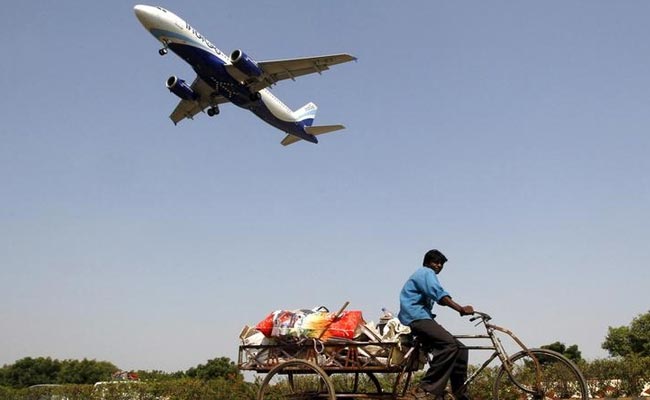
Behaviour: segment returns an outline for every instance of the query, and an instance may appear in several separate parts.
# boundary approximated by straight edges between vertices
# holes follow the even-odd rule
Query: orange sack
[[[321,339],[325,340],[330,337],[352,339],[357,336],[356,332],[359,326],[364,322],[361,311],[352,310],[350,311],[344,311],[337,320],[335,320],[331,323],[322,336]]]

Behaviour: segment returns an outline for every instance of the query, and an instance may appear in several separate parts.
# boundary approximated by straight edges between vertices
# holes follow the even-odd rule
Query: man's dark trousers
[[[424,348],[432,352],[432,357],[429,363],[430,367],[422,378],[420,385],[422,389],[437,396],[443,396],[448,381],[451,381],[451,388],[456,400],[469,400],[466,388],[459,392],[459,391],[467,377],[468,350],[464,348],[461,342],[456,339],[446,330],[434,320],[430,319],[414,320],[410,325],[413,334],[417,336]]]

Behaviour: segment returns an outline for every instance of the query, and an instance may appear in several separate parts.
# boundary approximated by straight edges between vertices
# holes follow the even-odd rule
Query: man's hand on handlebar
[[[450,296],[444,296],[439,302],[439,304],[450,307],[459,312],[461,316],[470,315],[474,313],[474,308],[470,305],[462,306],[454,301]]]
[[[472,315],[474,312],[474,308],[470,305],[466,305],[468,306],[461,306],[459,312],[461,316]]]

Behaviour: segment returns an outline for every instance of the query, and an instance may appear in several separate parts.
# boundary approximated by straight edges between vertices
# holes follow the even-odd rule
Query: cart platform
[[[411,347],[399,342],[374,342],[356,341],[341,339],[331,339],[325,342],[314,339],[305,339],[298,341],[279,342],[274,344],[256,345],[240,345],[239,350],[239,356],[238,365],[241,370],[250,370],[262,373],[267,372],[282,362],[298,359],[312,362],[327,372],[363,372],[386,373],[414,371],[419,367],[417,362],[405,365]]]

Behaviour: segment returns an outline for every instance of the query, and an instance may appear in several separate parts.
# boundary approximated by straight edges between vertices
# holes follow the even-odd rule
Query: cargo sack
[[[358,329],[363,322],[362,311],[346,311],[340,314],[339,318],[335,318],[335,314],[324,311],[300,310],[291,311],[285,310],[278,310],[271,313],[256,325],[256,329],[263,333],[267,337],[289,338],[293,337],[298,338],[317,338],[325,341],[332,337],[350,339],[356,337]]]
[[[301,328],[307,315],[314,313],[310,310],[297,310],[293,311],[283,310],[276,310],[268,315],[265,319],[261,321],[256,325],[256,329],[263,333],[266,337],[281,337],[288,336],[301,337]]]
[[[331,324],[326,328],[321,338],[321,339],[326,340],[330,337],[349,339],[354,339],[357,335],[360,327],[364,322],[361,311],[351,310],[353,311],[344,311],[337,320],[333,320],[335,316],[330,313],[330,320]]]

